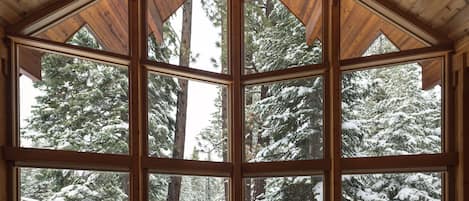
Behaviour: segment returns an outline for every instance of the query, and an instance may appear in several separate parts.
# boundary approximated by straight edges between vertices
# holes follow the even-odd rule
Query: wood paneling
[[[321,40],[322,36],[322,21],[323,17],[322,8],[323,10],[322,4],[322,0],[280,0],[306,27],[306,34],[307,42],[310,46],[317,39]]]
[[[344,59],[357,57],[361,57],[368,48],[379,35],[383,34],[401,50],[406,50],[424,47],[424,45],[416,39],[388,22],[359,4],[353,0],[341,0],[341,58]]]
[[[56,0],[0,0],[0,26],[4,26],[16,23],[29,14],[41,8],[48,6]]]
[[[469,4],[467,0],[385,0],[393,3],[404,11],[409,13],[414,16],[419,20],[429,25],[433,28],[447,34],[453,41],[461,38],[466,35],[469,35]]]
[[[39,34],[38,37],[44,39],[60,42],[65,42],[77,31],[84,25],[86,24],[103,47],[102,49],[124,55],[128,54],[129,45],[128,24],[128,4],[126,0],[115,0],[111,1],[101,0],[74,16],[65,20],[49,29]]]
[[[4,73],[7,67],[7,50],[4,45],[3,41],[0,41],[0,92],[1,96],[0,101],[0,147],[6,145],[8,131],[7,133],[7,105],[9,98],[7,89],[8,81],[7,77]],[[7,192],[7,188],[6,179],[0,179],[0,201],[7,201],[6,193],[1,192]],[[7,165],[2,156],[0,150],[0,178],[7,178]],[[4,34],[4,30],[0,26],[0,38],[3,38]]]

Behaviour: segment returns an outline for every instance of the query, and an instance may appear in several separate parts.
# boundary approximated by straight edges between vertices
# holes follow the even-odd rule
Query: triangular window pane
[[[341,0],[341,53],[341,59],[347,59],[373,55],[383,54],[398,51],[414,49],[425,47],[425,45],[417,39],[395,26],[385,20],[368,9],[359,4],[354,0]],[[368,54],[367,51],[370,47],[377,47],[377,41],[379,44],[379,39],[383,39],[383,37],[387,37],[390,42],[397,48],[392,51],[379,52],[372,54]]]
[[[364,56],[369,56],[383,54],[395,52],[398,52],[399,50],[384,34],[380,34],[366,51],[363,55]]]
[[[80,30],[76,32],[70,40],[66,42],[68,44],[96,49],[102,50],[103,48],[101,44],[99,43],[94,34],[90,29],[88,25],[84,25]]]
[[[228,27],[227,20],[227,0],[147,0],[148,4],[148,57],[151,60],[169,64],[220,73],[228,73],[229,69],[227,65],[227,31]]]
[[[244,73],[248,74],[271,71],[313,64],[322,63],[322,46],[320,41],[322,36],[322,0],[262,0],[260,1],[246,1],[244,4]]]
[[[127,55],[129,51],[128,14],[128,0],[100,0],[98,1],[82,11],[39,33],[33,36],[43,39],[62,43],[66,42],[85,25],[88,27],[88,31],[92,30],[96,40],[101,44],[101,48],[92,48],[120,54]]]

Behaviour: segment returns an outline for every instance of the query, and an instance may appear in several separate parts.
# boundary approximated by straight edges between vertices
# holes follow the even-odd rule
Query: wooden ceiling
[[[40,9],[48,6],[58,0],[0,0],[0,25],[2,27],[16,23],[29,14]]]
[[[391,2],[405,12],[410,14],[419,20],[439,31],[446,34],[451,40],[458,40],[469,34],[469,0],[386,0]]]
[[[86,23],[106,50],[126,55],[128,51],[128,33],[127,0],[100,0],[76,15],[66,19],[38,35],[38,37],[59,42],[64,42]],[[360,5],[353,0],[341,0],[342,4],[341,11],[341,59],[360,57],[379,34],[384,34],[401,50],[420,48],[426,45],[388,22],[368,9]],[[456,40],[469,34],[469,6],[465,0],[384,0],[397,6],[401,11],[412,15],[437,31],[445,30],[449,38]],[[311,44],[316,39],[321,39],[322,27],[321,0],[279,0],[306,26],[307,42]],[[53,0],[0,0],[0,25],[4,26],[14,24],[29,14],[53,2]],[[163,37],[160,30],[163,22],[183,4],[184,0],[149,0],[149,9],[151,13],[148,19],[150,32],[154,34],[155,38],[160,41]],[[441,72],[440,62],[422,62],[424,70],[424,76],[434,75],[430,78],[424,78],[423,88],[428,88],[439,83]],[[38,70],[29,69],[30,74],[38,74]],[[40,80],[40,75],[35,76]]]

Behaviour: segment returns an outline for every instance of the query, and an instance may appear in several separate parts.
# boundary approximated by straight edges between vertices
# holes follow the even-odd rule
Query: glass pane
[[[156,174],[149,174],[149,201],[164,201],[168,200],[175,201],[229,201],[229,179],[221,177],[183,176],[166,175]]]
[[[295,160],[318,159],[323,158],[323,81],[322,77],[314,77],[310,78],[286,81],[269,84],[249,86],[245,88],[244,93],[245,99],[244,104],[244,110],[245,160],[249,162]]]
[[[386,201],[390,200],[401,201],[434,201],[443,200],[442,187],[442,173],[398,173],[396,174],[375,174],[353,175],[346,175],[342,176],[342,200],[347,201],[354,201],[358,200],[367,201]]]
[[[321,43],[322,31],[322,1],[318,0],[261,0],[259,1],[245,1],[244,6],[244,62],[245,66],[244,73],[247,74],[271,71],[293,67],[322,63],[322,47]]]
[[[425,45],[417,39],[387,21],[361,5],[354,0],[341,0],[341,53],[341,59],[347,59],[373,55],[384,54],[404,50],[415,49],[425,47]],[[387,45],[392,44],[396,48],[387,49],[385,48],[381,51],[371,53],[367,53],[367,50],[372,46],[378,47]]]
[[[39,33],[33,36],[35,37],[47,40],[63,43],[67,43],[72,36],[84,28],[90,33],[92,33],[96,36],[96,40],[99,41],[100,46],[90,46],[79,43],[68,43],[75,45],[95,49],[99,49],[115,53],[127,55],[129,51],[129,36],[128,29],[129,25],[128,20],[128,0],[99,0],[82,11]]]
[[[38,51],[31,49],[19,47],[19,64],[22,74],[19,79],[20,123],[20,145],[24,147],[91,152],[124,154],[128,153],[129,116],[128,111],[128,80],[127,69],[76,58]],[[35,72],[41,76],[32,76],[29,72]]]
[[[20,168],[20,196],[22,201],[37,201],[42,200],[65,201],[76,201],[80,200],[93,201],[124,201],[129,200],[129,174],[127,173],[90,171],[76,170],[68,170],[33,168]]]
[[[299,177],[282,177],[260,178],[250,178],[244,180],[245,184],[245,201],[323,201],[323,180],[322,176],[301,176]]]
[[[227,31],[228,27],[227,22],[227,5],[226,0],[183,0],[161,1],[148,0],[148,29],[149,33],[148,42],[148,58],[155,61],[194,68],[219,73],[229,73],[229,68],[227,65]]]
[[[350,157],[383,156],[431,153],[440,153],[442,149],[442,87],[440,87],[442,63],[441,59],[436,59],[404,64],[400,64],[391,66],[352,72],[343,74],[342,79],[342,148],[343,156]]]
[[[226,87],[217,85],[148,73],[148,101],[149,155],[159,157],[168,158],[213,161],[227,161],[227,138],[228,134],[227,113],[228,109],[227,92]]]

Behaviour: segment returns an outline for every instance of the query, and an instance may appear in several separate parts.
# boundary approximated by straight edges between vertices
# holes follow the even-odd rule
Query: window
[[[129,200],[129,177],[128,173],[88,171],[80,170],[76,170],[33,168],[20,168],[19,172],[21,173],[20,184],[21,182],[20,194],[21,200],[29,201],[30,200],[83,200],[87,199],[92,200],[111,200],[122,201]]]
[[[304,0],[265,0],[249,1],[225,0],[161,0],[127,1],[100,0],[89,4],[83,3],[81,8],[37,30],[27,30],[11,36],[12,60],[11,72],[12,98],[11,138],[4,150],[5,158],[10,161],[9,177],[15,193],[9,192],[11,200],[127,200],[131,201],[162,200],[188,201],[213,200],[249,201],[360,200],[444,200],[451,197],[456,158],[453,135],[448,118],[453,113],[447,102],[452,98],[448,49],[424,42],[415,34],[410,34],[351,0],[338,1]],[[362,18],[370,18],[369,23],[360,23]]]

